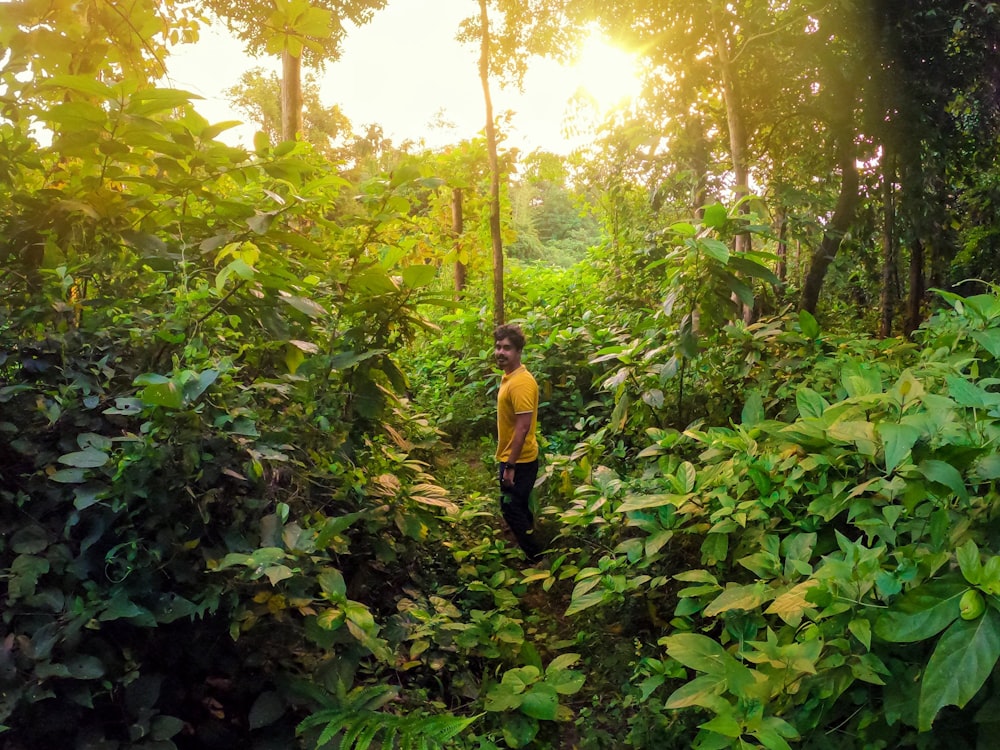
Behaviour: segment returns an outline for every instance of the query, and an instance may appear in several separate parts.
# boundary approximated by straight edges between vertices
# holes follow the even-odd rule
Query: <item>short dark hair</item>
[[[504,339],[508,339],[518,351],[522,351],[525,344],[525,336],[519,325],[513,324],[506,324],[495,327],[494,334],[494,341],[498,342]]]

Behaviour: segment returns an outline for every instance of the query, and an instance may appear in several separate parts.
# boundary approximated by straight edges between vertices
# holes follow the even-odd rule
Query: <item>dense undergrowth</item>
[[[494,388],[488,314],[475,287],[459,300],[443,285],[450,231],[434,218],[447,201],[439,178],[417,165],[352,184],[301,143],[257,144],[253,154],[216,143],[216,128],[185,108],[187,94],[66,78],[53,81],[52,148],[5,128],[0,339],[0,746],[5,748],[418,747],[926,747],[984,743],[994,734],[994,668],[1000,655],[1000,558],[995,555],[1000,301],[995,294],[948,301],[911,342],[824,331],[811,315],[780,314],[742,325],[734,302],[753,303],[750,279],[773,284],[767,253],[732,254],[728,241],[747,226],[714,204],[697,220],[642,233],[567,270],[515,266],[507,276],[511,314],[529,335],[525,361],[540,381],[544,470],[537,494],[539,525],[549,547],[545,564],[530,569],[500,527],[491,480]]]

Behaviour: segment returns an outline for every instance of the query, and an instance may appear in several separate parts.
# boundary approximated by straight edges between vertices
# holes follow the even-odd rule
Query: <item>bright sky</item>
[[[386,8],[375,14],[372,23],[348,32],[340,61],[328,66],[321,78],[321,94],[326,105],[339,104],[358,132],[371,123],[378,123],[396,144],[408,139],[436,147],[473,137],[485,126],[484,102],[478,74],[478,46],[454,40],[461,19],[478,13],[478,4],[470,0],[389,0]],[[564,154],[587,139],[587,133],[568,140],[562,128],[571,98],[586,77],[594,94],[601,100],[628,92],[628,57],[606,49],[571,70],[539,58],[531,62],[523,93],[491,86],[495,115],[509,109],[515,112],[507,143],[527,153],[537,148]],[[278,72],[281,64],[275,57],[256,60],[245,55],[240,44],[223,29],[204,30],[199,44],[177,48],[168,61],[172,85],[202,95],[206,100],[197,103],[198,110],[212,122],[244,118],[229,108],[223,92],[238,82],[241,72],[257,65]],[[456,127],[445,131],[430,125],[439,113]],[[253,127],[232,131],[236,139],[249,144]]]

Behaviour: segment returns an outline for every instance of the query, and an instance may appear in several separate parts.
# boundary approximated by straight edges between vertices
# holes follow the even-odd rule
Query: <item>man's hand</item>
[[[501,486],[505,488],[512,488],[514,484],[515,468],[513,464],[507,463],[504,467],[501,477]]]

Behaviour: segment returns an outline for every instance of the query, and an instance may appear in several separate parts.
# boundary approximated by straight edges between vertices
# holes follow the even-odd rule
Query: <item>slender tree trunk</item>
[[[489,80],[490,35],[487,7],[487,0],[479,0],[481,28],[481,45],[479,67],[480,77],[483,90],[486,114],[486,124],[485,129],[491,178],[489,223],[492,247],[493,265],[494,323],[497,327],[505,322],[504,293],[504,264],[500,217],[500,180],[496,134]]]
[[[801,294],[800,308],[814,314],[817,308],[819,296],[827,271],[839,250],[843,238],[852,224],[859,199],[859,177],[856,164],[856,151],[851,110],[845,103],[845,109],[839,113],[838,121],[833,123],[841,177],[841,187],[833,215],[819,245],[811,255]],[[845,94],[842,98],[844,102],[853,102],[853,89],[844,81]]]
[[[711,16],[715,39],[715,48],[722,85],[728,127],[734,182],[734,197],[738,202],[749,193],[749,173],[747,161],[747,134],[742,102],[736,68],[730,54],[728,37],[722,24],[718,2],[713,1],[711,7]],[[735,237],[735,248],[737,252],[749,250],[750,240],[749,234],[741,233]],[[740,210],[745,213],[747,209],[744,203]]]
[[[737,72],[730,53],[728,35],[723,27],[718,0],[713,0],[711,7],[711,17],[715,38],[715,49],[722,81],[723,97],[725,104],[734,179],[734,197],[738,203],[749,194],[749,173],[747,161],[747,133]],[[751,248],[750,233],[742,232],[734,236],[734,252],[748,252]],[[745,324],[753,321],[753,306],[744,304],[734,295],[733,299]],[[748,209],[746,203],[740,203],[739,213],[747,213]],[[748,285],[753,286],[753,279],[746,279]]]
[[[921,321],[921,305],[925,290],[924,285],[924,246],[920,237],[915,236],[910,249],[909,276],[909,293],[907,301],[907,313],[903,332],[909,337],[919,326]]]
[[[293,56],[286,48],[282,54],[282,84],[281,88],[282,98],[281,106],[282,118],[282,140],[294,140],[302,128],[301,58]]]
[[[778,259],[775,273],[779,280],[784,284],[787,279],[787,255],[788,251],[787,238],[787,229],[788,225],[787,210],[786,206],[780,206],[777,212],[776,221],[778,230],[776,252]]]
[[[897,245],[895,227],[895,163],[892,155],[884,145],[885,151],[883,157],[883,232],[884,260],[882,272],[882,285],[880,303],[881,310],[880,337],[887,338],[892,335],[893,321],[898,298],[898,291],[896,287]]]
[[[451,208],[452,212],[452,229],[456,245],[456,256],[461,252],[461,239],[464,232],[463,203],[463,196],[461,188],[453,188]],[[466,284],[466,268],[460,259],[456,257],[454,272],[454,282],[456,292],[462,292]]]

